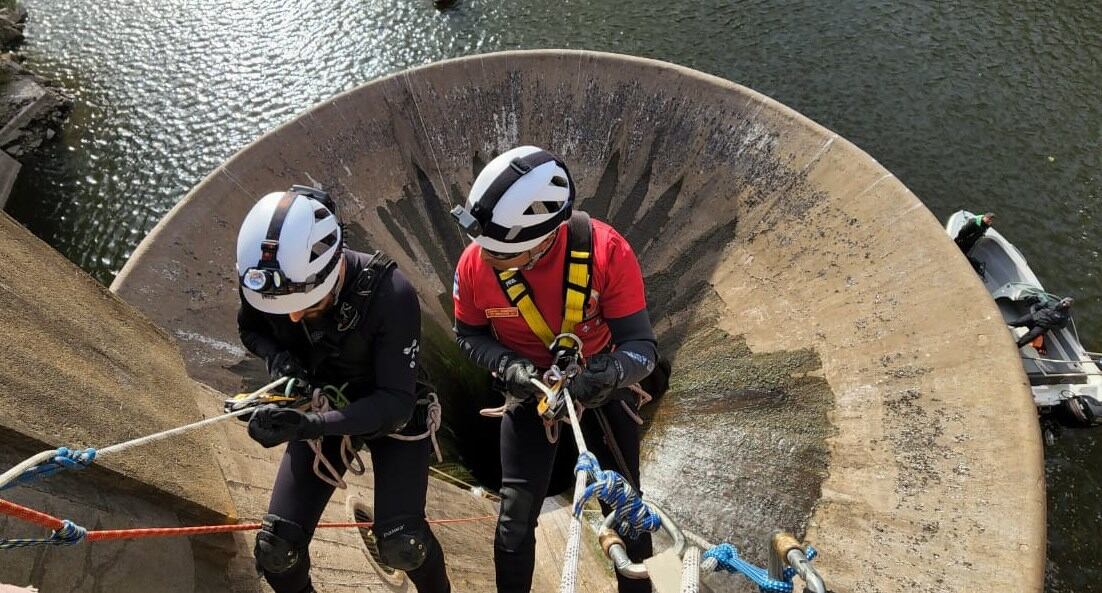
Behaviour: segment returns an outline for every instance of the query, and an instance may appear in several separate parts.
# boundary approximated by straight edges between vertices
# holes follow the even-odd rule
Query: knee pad
[[[259,571],[275,574],[285,573],[301,563],[307,557],[308,537],[300,525],[273,514],[266,514],[262,520],[262,527],[256,538],[254,554]]]
[[[415,518],[396,523],[392,523],[375,531],[380,559],[389,567],[397,570],[410,571],[418,569],[424,562],[430,551],[430,546],[435,545],[435,541],[432,536],[428,526],[422,518]]]
[[[532,510],[534,498],[530,492],[508,486],[503,486],[500,491],[502,496],[501,509],[495,539],[495,545],[507,552],[514,552],[519,551],[523,543],[532,535]]]

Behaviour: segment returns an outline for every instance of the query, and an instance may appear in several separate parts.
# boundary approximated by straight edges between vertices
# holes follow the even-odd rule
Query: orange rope
[[[261,528],[261,523],[214,525],[186,527],[148,528],[116,530],[87,531],[86,540],[97,541],[144,538],[149,537],[172,537],[213,534],[256,530]],[[8,501],[0,499],[0,513],[20,519],[54,530],[61,529],[63,524],[60,519]],[[445,519],[429,519],[428,524],[449,524],[480,521],[496,518],[495,514],[476,517]],[[318,524],[316,528],[370,528],[374,524],[370,522],[331,522]]]
[[[62,528],[63,524],[61,520],[50,515],[1,499],[0,500],[0,514],[8,515],[34,524],[54,530],[58,530]]]

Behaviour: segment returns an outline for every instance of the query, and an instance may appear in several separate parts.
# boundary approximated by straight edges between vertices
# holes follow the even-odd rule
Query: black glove
[[[622,375],[619,362],[611,354],[604,353],[595,355],[589,359],[584,369],[572,379],[568,390],[574,399],[585,406],[591,408],[599,407],[607,402],[618,385]]]
[[[268,357],[266,363],[269,374],[272,379],[278,379],[285,376],[300,379],[305,379],[307,375],[307,371],[295,357],[289,351],[280,351]]]
[[[248,423],[248,435],[267,449],[288,441],[319,438],[324,435],[324,422],[320,414],[309,412],[305,413],[292,408],[284,408],[271,404],[257,408]]]
[[[531,361],[525,358],[506,356],[499,367],[498,377],[504,382],[507,389],[512,396],[521,400],[527,400],[538,396],[541,392],[538,387],[532,384],[531,380],[541,378],[537,369]]]

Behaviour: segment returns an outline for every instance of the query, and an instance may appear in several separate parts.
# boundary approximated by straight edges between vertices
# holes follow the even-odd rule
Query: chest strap
[[[544,319],[535,304],[530,286],[518,268],[497,272],[498,282],[510,304],[518,309],[521,315],[535,335],[551,350],[566,349],[580,349],[581,344],[577,344],[572,336],[575,326],[582,321],[592,285],[592,267],[593,263],[592,232],[589,215],[581,211],[574,211],[567,225],[568,237],[568,251],[564,268],[563,288],[564,292],[562,324],[557,336]]]
[[[347,332],[355,329],[362,320],[362,316],[367,313],[378,290],[390,270],[396,267],[396,263],[388,256],[382,252],[377,250],[370,257],[368,262],[359,273],[349,294],[339,307],[337,314],[337,328],[339,332]]]

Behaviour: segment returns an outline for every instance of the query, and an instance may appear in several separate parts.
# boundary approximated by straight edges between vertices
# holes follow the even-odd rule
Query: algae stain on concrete
[[[670,391],[658,404],[643,443],[643,487],[648,497],[666,508],[681,525],[715,543],[727,541],[736,545],[751,561],[765,562],[765,541],[774,529],[786,529],[802,537],[828,472],[828,439],[835,431],[827,416],[833,405],[833,395],[825,379],[816,375],[821,366],[818,355],[810,349],[764,353],[752,353],[742,336],[733,336],[714,327],[711,319],[696,319],[666,332],[664,350],[675,347]]]

